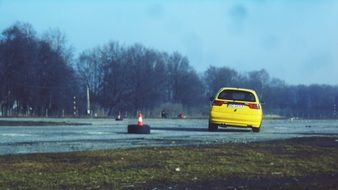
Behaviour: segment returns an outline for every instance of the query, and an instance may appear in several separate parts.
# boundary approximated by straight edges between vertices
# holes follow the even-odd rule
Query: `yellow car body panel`
[[[212,125],[223,126],[246,127],[255,128],[260,128],[262,121],[263,113],[261,105],[258,96],[254,90],[239,88],[221,88],[215,97],[212,105],[210,111],[209,121]],[[244,98],[240,99],[235,99],[231,97],[220,97],[221,93],[225,94],[227,93],[232,95],[237,93],[237,96],[246,96],[247,99]]]

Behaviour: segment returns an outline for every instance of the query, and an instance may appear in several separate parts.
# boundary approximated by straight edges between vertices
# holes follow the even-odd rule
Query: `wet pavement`
[[[144,147],[175,146],[204,145],[226,143],[230,142],[237,143],[244,143],[302,137],[317,136],[328,136],[337,138],[338,144],[338,120],[267,120],[262,123],[261,133],[253,133],[251,129],[231,128],[221,128],[216,132],[208,132],[207,128],[208,124],[208,119],[145,119],[145,124],[151,125],[151,134],[127,134],[127,124],[136,124],[136,119],[128,119],[121,121],[116,121],[112,119],[51,119],[47,118],[31,119],[22,119],[12,118],[7,120],[17,120],[71,122],[88,123],[88,125],[46,126],[0,126],[0,155],[30,153],[65,152],[94,150],[111,149],[118,149]]]

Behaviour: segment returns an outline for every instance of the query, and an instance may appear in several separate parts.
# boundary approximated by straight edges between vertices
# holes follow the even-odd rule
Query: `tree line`
[[[67,46],[65,37],[59,30],[51,30],[39,36],[30,24],[24,23],[17,23],[2,31],[0,38],[0,116],[83,116],[88,114],[98,114],[102,116],[113,116],[119,113],[124,115],[133,114],[138,111],[142,111],[152,116],[157,116],[163,110],[174,115],[181,111],[190,114],[208,115],[209,97],[214,95],[222,87],[227,86],[249,88],[256,90],[263,101],[265,113],[275,114],[290,117],[336,117],[335,107],[338,103],[338,87],[327,85],[288,85],[284,81],[271,77],[264,69],[244,73],[240,73],[228,67],[218,67],[210,66],[204,73],[197,73],[190,64],[189,59],[178,52],[168,53],[159,51],[137,44],[129,46],[115,42],[110,42],[102,46],[84,51],[76,58],[73,54],[73,50]],[[88,103],[87,96],[88,89],[90,96]],[[90,102],[90,112],[86,111]]]
[[[2,31],[0,42],[0,109],[2,116],[23,114],[40,116],[43,115],[56,115],[61,114],[61,110],[68,113],[71,109],[70,105],[72,100],[68,98],[78,92],[78,83],[75,71],[70,65],[71,57],[70,53],[64,46],[64,36],[58,31],[47,32],[44,36],[39,38],[31,25],[24,23],[18,23]]]

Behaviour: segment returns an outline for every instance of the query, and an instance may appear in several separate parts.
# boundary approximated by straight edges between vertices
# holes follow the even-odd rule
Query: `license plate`
[[[237,104],[228,104],[228,106],[226,107],[231,108],[243,108],[244,106],[245,105]]]

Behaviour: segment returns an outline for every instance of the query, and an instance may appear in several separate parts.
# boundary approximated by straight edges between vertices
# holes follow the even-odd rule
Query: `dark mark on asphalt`
[[[61,122],[43,121],[18,121],[4,120],[0,120],[0,126],[59,126],[70,125],[74,126],[81,125],[92,125],[89,123],[77,123]]]
[[[207,128],[196,128],[178,127],[154,127],[150,128],[153,130],[170,131],[180,131],[197,132],[206,132],[210,133]],[[249,129],[233,129],[223,128],[219,128],[216,132],[251,132],[251,130]]]
[[[338,136],[338,133],[319,133],[313,132],[310,132],[306,133],[272,133],[275,134],[281,134],[296,135],[311,136]]]

